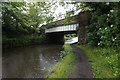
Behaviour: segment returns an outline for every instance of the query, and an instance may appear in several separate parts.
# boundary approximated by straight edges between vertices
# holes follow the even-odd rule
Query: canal
[[[60,52],[62,49],[62,45],[57,45],[53,44],[51,45],[36,45],[23,48],[16,48],[4,50],[2,54],[3,54],[2,59],[2,74],[3,78],[43,78],[49,74],[55,66],[59,60],[59,56]]]
[[[43,78],[47,76],[54,68],[55,66],[58,62],[60,58],[59,59],[60,53],[61,50],[62,52],[62,47],[63,45],[50,44],[46,44],[44,45],[34,45],[26,47],[15,48],[3,50],[2,55],[2,77],[5,78]],[[69,40],[67,40],[66,39],[65,44],[72,44],[78,42],[78,37],[76,37]]]

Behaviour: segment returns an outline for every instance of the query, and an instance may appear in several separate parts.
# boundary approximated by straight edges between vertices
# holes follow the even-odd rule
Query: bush
[[[61,59],[65,57],[67,54],[67,52],[65,51],[61,51],[60,53],[60,57]]]
[[[35,40],[34,41],[33,36],[29,35],[25,36],[20,36],[16,38],[11,38],[3,37],[2,40],[2,44],[3,48],[8,48],[19,47],[26,46],[34,44],[40,44],[44,42],[45,40],[46,39],[42,36],[37,36]]]
[[[91,23],[87,28],[87,39],[89,44],[97,46],[101,46],[112,47],[110,46],[118,47],[120,44],[120,22],[119,24],[120,20],[119,15],[120,14],[119,3],[109,3],[109,5],[106,5],[106,3],[100,3],[98,4],[101,5],[96,7],[95,11],[91,13]],[[106,7],[104,8],[100,8],[100,6],[102,6]],[[104,11],[105,9],[106,8],[106,11]]]
[[[61,50],[60,55],[61,60],[63,58],[68,54],[72,52],[72,47],[68,44],[64,45],[63,44],[64,51],[62,51]]]

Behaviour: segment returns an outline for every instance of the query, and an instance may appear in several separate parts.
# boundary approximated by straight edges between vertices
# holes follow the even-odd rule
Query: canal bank
[[[25,47],[33,45],[37,45],[46,44],[47,42],[45,38],[46,37],[42,35],[34,37],[33,35],[21,35],[23,36],[19,36],[11,38],[10,38],[3,36],[2,39],[2,49],[6,49],[20,47]]]
[[[46,77],[48,78],[93,78],[93,74],[90,66],[88,63],[88,61],[87,57],[84,52],[84,51],[78,48],[73,44],[71,45],[68,44],[63,46],[66,46],[64,47],[65,51],[67,54],[68,55],[64,57],[61,61],[57,63],[57,65],[53,71]]]
[[[61,59],[57,64],[53,71],[45,78],[68,78],[69,74],[72,74],[70,73],[74,72],[75,68],[74,64],[75,60],[75,56],[73,52],[72,53],[72,49],[70,45],[69,44],[65,45],[64,44],[64,49],[65,53],[61,55],[68,54],[62,58]]]

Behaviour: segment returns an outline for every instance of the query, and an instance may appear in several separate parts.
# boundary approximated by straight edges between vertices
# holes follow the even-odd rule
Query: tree
[[[2,25],[3,29],[3,35],[7,36],[5,37],[11,37],[9,38],[16,37],[19,35],[29,35],[33,33],[34,33],[36,37],[37,33],[39,33],[39,24],[41,24],[45,22],[47,22],[47,23],[53,20],[53,18],[51,14],[52,14],[49,7],[47,7],[51,4],[50,3],[42,2],[31,3],[19,2],[5,2],[1,3],[2,5],[2,15],[3,13],[2,21],[3,27]]]
[[[53,18],[52,15],[50,14],[50,9],[47,6],[51,4],[48,3],[48,4],[46,2],[29,3],[28,5],[29,5],[29,7],[30,9],[29,9],[29,17],[30,19],[29,19],[30,22],[29,25],[33,26],[34,29],[34,32],[33,33],[34,33],[34,39],[36,38],[36,34],[39,33],[39,27],[38,27],[41,24],[45,22],[49,23],[51,21],[53,20]],[[46,6],[46,7],[45,7]],[[47,8],[46,8],[47,7]]]
[[[17,3],[19,2],[3,2],[2,5],[2,13],[3,15],[2,20],[3,34],[7,36],[8,37],[16,37],[17,35],[28,34],[29,33],[27,29],[28,29],[27,20],[27,15],[22,13],[22,11],[26,11],[26,10],[23,6],[27,5],[26,4],[22,2]]]

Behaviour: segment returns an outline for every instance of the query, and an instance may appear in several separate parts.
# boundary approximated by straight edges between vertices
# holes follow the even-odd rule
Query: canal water
[[[43,78],[49,74],[55,66],[59,60],[59,56],[60,52],[62,49],[62,45],[33,45],[35,46],[31,46],[23,48],[16,48],[4,50],[2,54],[3,54],[2,61],[2,74],[3,78]]]

